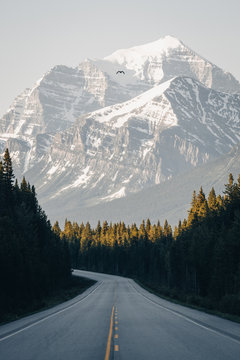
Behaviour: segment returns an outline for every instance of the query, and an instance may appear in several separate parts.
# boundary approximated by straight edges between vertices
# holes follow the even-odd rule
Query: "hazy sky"
[[[150,42],[166,35],[173,35],[204,57],[231,73],[240,81],[240,0],[234,0],[124,0],[0,0],[0,115],[5,112],[15,97],[27,87],[32,87],[35,81],[56,64],[64,64],[74,67],[85,58],[103,57],[120,48],[125,48]]]

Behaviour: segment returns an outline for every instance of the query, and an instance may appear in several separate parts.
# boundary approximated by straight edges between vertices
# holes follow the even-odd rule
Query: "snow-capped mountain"
[[[195,53],[176,38],[168,36],[145,45],[137,46],[129,49],[119,50],[101,60],[86,60],[75,68],[64,66],[57,66],[52,69],[39,80],[32,89],[28,89],[16,98],[9,110],[0,121],[0,150],[8,146],[12,154],[17,173],[21,174],[28,170],[41,160],[44,155],[48,152],[55,134],[70,127],[74,121],[82,115],[104,107],[125,102],[176,76],[187,76],[199,81],[208,87],[221,91],[232,93],[240,93],[240,84],[231,74],[227,73]],[[125,73],[118,73],[119,69]]]
[[[240,140],[240,95],[219,92],[205,86],[198,81],[188,77],[178,77],[156,86],[132,99],[122,103],[104,108],[82,116],[72,127],[56,135],[53,141],[50,152],[27,175],[36,185],[42,199],[47,198],[50,202],[60,198],[76,196],[82,203],[91,204],[113,200],[141,190],[152,185],[161,183],[179,174],[215,159],[229,152]]]
[[[148,84],[155,85],[170,79],[176,76],[188,76],[196,79],[208,87],[221,91],[234,93],[240,91],[240,84],[231,74],[226,72],[197,54],[185,45],[179,40],[171,36],[167,36],[156,41],[143,45],[137,46],[127,49],[118,50],[111,55],[104,58],[104,60],[118,67],[120,66],[127,72],[131,73],[133,77],[141,81],[147,82]]]

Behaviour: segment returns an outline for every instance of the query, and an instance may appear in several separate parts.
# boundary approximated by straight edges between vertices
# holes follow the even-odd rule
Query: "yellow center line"
[[[114,343],[114,352],[119,352],[119,345],[115,343],[119,341],[117,340],[119,337],[117,333],[118,327],[116,326],[118,323],[118,316],[117,309],[115,306],[115,328]]]
[[[112,330],[113,324],[113,318],[114,308],[114,304],[113,306],[111,315],[110,326],[108,340],[106,349],[105,360],[109,360],[111,347]]]

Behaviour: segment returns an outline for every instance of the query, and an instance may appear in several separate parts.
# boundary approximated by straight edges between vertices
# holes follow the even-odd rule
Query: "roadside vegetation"
[[[98,222],[97,228],[93,228],[88,224],[80,224],[66,220],[62,232],[57,221],[53,227],[54,232],[64,241],[69,243],[72,267],[83,269],[127,276],[134,278],[157,293],[180,302],[213,311],[231,315],[236,318],[240,316],[240,179],[235,183],[232,175],[230,173],[229,182],[225,186],[225,196],[216,195],[213,187],[206,199],[202,187],[197,195],[194,190],[191,206],[187,218],[178,224],[173,231],[166,219],[162,226],[159,222],[152,225],[149,219],[138,227],[134,224],[127,226],[123,222],[112,224]]]

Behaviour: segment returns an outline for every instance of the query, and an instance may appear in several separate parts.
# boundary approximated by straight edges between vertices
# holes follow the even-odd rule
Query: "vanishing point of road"
[[[166,301],[144,290],[132,280],[116,276],[75,270],[74,274],[98,280],[95,284],[82,294],[69,301],[52,308],[4,325],[0,326],[0,360],[107,360],[111,359],[130,360],[201,360],[240,360],[240,325],[236,323],[211,315]]]

